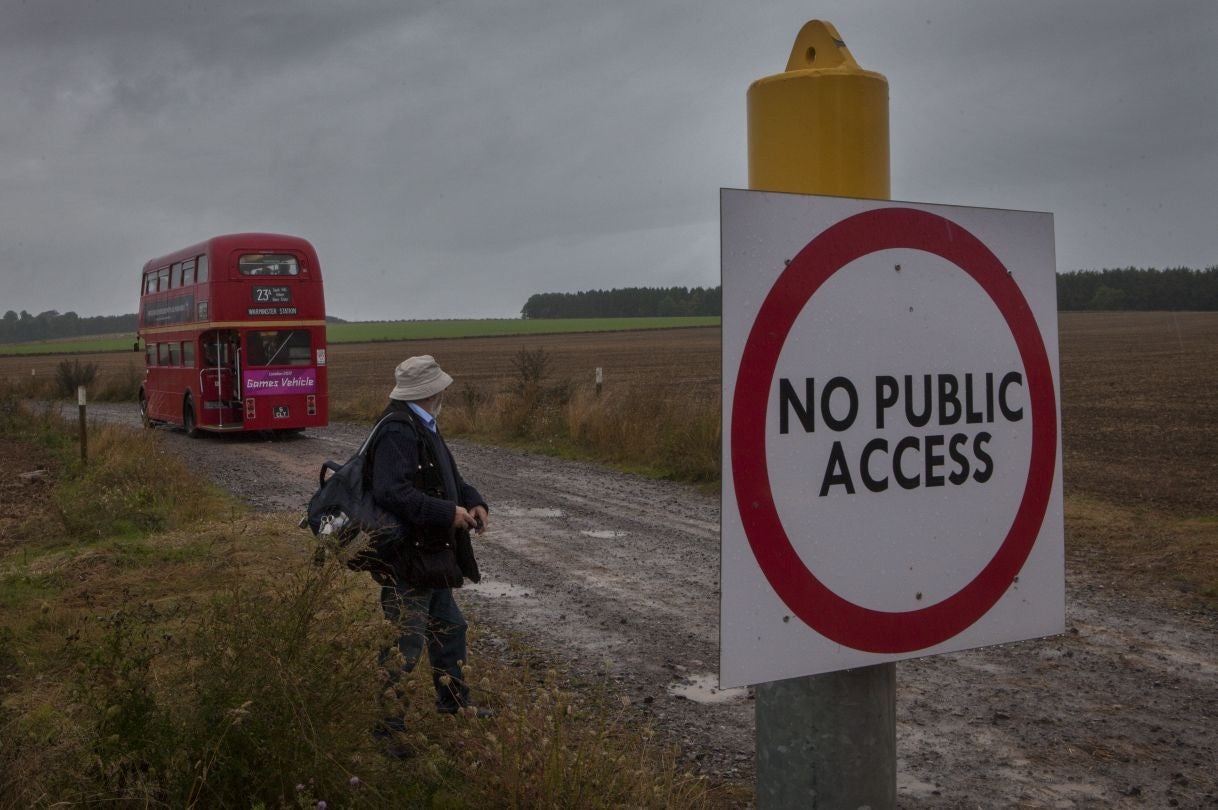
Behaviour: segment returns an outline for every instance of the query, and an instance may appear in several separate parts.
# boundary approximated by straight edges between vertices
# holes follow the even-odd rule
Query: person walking
[[[371,484],[375,503],[401,520],[402,528],[392,554],[373,575],[381,586],[380,602],[385,616],[398,630],[397,647],[405,663],[399,668],[388,666],[390,681],[395,684],[415,668],[426,646],[432,671],[437,711],[443,713],[474,712],[483,717],[491,712],[470,705],[469,689],[463,678],[462,666],[466,659],[466,622],[451,590],[467,578],[476,583],[480,578],[470,541],[470,531],[480,535],[489,527],[489,509],[483,496],[463,478],[437,426],[445,391],[453,381],[429,354],[407,358],[395,368],[395,383],[382,416],[400,414],[382,427],[370,452]],[[402,717],[385,719],[385,733],[404,730]],[[385,650],[381,661],[388,665],[392,651]]]

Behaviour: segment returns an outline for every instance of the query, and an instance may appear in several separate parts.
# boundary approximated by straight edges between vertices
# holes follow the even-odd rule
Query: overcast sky
[[[85,316],[136,311],[138,270],[147,259],[220,233],[259,230],[298,234],[314,242],[322,261],[330,313],[350,319],[516,316],[530,293],[624,286],[712,286],[719,283],[718,188],[747,186],[745,94],[751,81],[782,70],[799,27],[813,17],[833,22],[862,66],[888,76],[894,199],[1054,212],[1058,268],[1218,266],[1218,2],[1214,0],[1008,0],[742,3],[728,0],[583,2],[256,2],[252,0],[0,0],[0,310],[73,310]]]

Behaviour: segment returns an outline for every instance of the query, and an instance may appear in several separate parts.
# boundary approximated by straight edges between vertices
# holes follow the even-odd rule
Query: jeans
[[[402,583],[382,586],[381,604],[385,617],[395,624],[399,632],[396,644],[405,661],[400,671],[388,666],[390,682],[394,684],[416,667],[426,644],[433,677],[437,708],[443,711],[454,711],[468,703],[468,688],[462,678],[461,664],[466,660],[466,636],[467,624],[452,594],[451,589],[414,588]],[[381,654],[382,666],[388,662],[392,650],[386,649]],[[440,679],[446,675],[450,682],[446,684]],[[394,725],[402,724],[399,717]]]

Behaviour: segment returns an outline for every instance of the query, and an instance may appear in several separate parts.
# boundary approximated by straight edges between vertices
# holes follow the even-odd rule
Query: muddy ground
[[[1218,618],[1177,594],[1155,595],[1125,587],[1120,576],[1090,563],[1084,552],[1072,552],[1068,562],[1067,633],[1057,637],[898,663],[898,794],[901,807],[1198,807],[1218,805],[1215,766],[1218,737]],[[501,645],[504,635],[520,636],[544,654],[566,663],[576,681],[604,685],[630,699],[639,718],[682,746],[693,764],[716,780],[748,782],[752,777],[753,703],[748,692],[714,690],[718,653],[718,499],[688,487],[618,473],[593,465],[456,442],[452,443],[464,473],[492,503],[492,529],[478,545],[485,581],[464,589],[462,600],[481,623],[484,649]],[[322,459],[348,457],[364,434],[364,427],[340,424],[293,438],[211,437],[191,441],[177,430],[160,429],[166,445],[256,508],[297,516],[311,491]],[[136,423],[133,407],[96,405],[89,410],[95,418]]]

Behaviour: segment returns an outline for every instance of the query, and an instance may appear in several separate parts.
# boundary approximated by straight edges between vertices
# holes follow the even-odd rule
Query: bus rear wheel
[[[197,424],[191,400],[188,396],[184,401],[183,412],[183,425],[186,435],[191,438],[197,438],[200,434]]]

